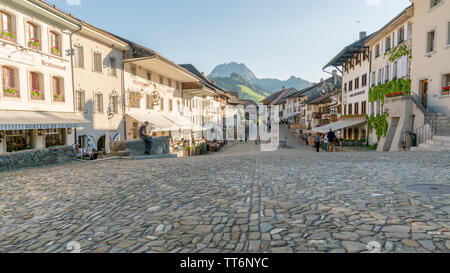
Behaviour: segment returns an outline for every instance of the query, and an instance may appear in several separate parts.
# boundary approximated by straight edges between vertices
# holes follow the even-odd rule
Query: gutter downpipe
[[[70,36],[69,34],[70,46],[70,53],[71,59],[70,57],[71,65],[72,83],[73,103],[73,108],[74,114],[76,110],[75,107],[76,102],[75,91],[75,87],[74,70],[74,66],[73,57],[74,59],[73,52],[73,43],[72,36],[82,30],[82,21],[78,21],[80,22],[79,29],[75,31],[71,32]],[[76,145],[77,143],[77,128],[74,128],[74,139]]]
[[[369,56],[369,69],[368,80],[369,78],[368,87],[368,93],[370,93],[371,86],[370,77],[371,79],[372,69],[372,53],[369,46],[368,52]],[[370,136],[368,123],[367,121],[366,134],[367,134],[366,141],[366,145],[369,146],[369,134]],[[367,107],[366,112],[368,108],[369,110],[370,104],[369,100],[368,98],[368,103],[366,107]]]
[[[127,127],[126,120],[126,106],[125,87],[125,50],[122,54],[122,64],[121,79],[122,99],[122,114],[124,133],[124,140],[126,141],[128,137]]]

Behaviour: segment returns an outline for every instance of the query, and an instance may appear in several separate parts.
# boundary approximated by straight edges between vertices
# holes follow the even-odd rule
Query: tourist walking
[[[320,152],[321,137],[319,133],[317,133],[314,139],[314,144],[317,152]]]
[[[328,136],[329,135],[325,134],[324,139],[324,152],[328,152],[328,145],[329,143]]]
[[[139,136],[145,143],[145,154],[150,156],[153,143],[152,136],[148,134],[147,133],[147,128],[149,124],[150,123],[146,121],[139,129]]]
[[[328,143],[329,141],[328,146],[328,151],[330,152],[334,152],[334,144],[336,140],[336,136],[332,129],[331,128],[328,134],[327,133]]]

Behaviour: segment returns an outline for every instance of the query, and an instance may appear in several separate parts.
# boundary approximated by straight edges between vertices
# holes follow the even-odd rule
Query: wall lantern
[[[44,134],[44,130],[40,129],[38,131],[38,136],[43,136]]]
[[[67,130],[67,134],[70,135],[72,134],[72,128],[68,128]]]
[[[6,134],[5,131],[0,131],[0,139],[4,139]]]

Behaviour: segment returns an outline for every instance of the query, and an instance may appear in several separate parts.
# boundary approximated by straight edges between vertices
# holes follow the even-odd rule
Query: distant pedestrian
[[[314,139],[314,146],[317,152],[320,152],[321,137],[319,133],[317,133]]]
[[[336,136],[332,129],[331,128],[328,134],[327,133],[328,142],[329,142],[328,146],[328,150],[329,152],[333,152],[334,150],[334,144],[336,140]]]
[[[326,134],[324,137],[324,152],[328,152],[328,146],[329,142],[328,137]]]
[[[147,133],[147,128],[149,124],[150,123],[146,121],[139,129],[139,136],[145,143],[145,154],[150,156],[153,143],[152,136],[148,134]]]

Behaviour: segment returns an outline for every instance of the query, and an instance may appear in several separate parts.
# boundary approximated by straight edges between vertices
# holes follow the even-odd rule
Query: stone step
[[[419,150],[439,151],[450,151],[450,146],[446,146],[431,144],[420,144],[419,146]]]
[[[422,144],[438,145],[445,146],[449,146],[450,148],[450,142],[446,141],[433,140],[429,140],[426,142]]]
[[[450,142],[450,135],[444,135],[438,134],[434,136],[433,139],[433,140],[440,141]]]
[[[121,159],[128,160],[147,160],[152,159],[169,158],[176,158],[178,157],[177,154],[163,154],[159,155],[151,155],[133,156],[122,156]]]

